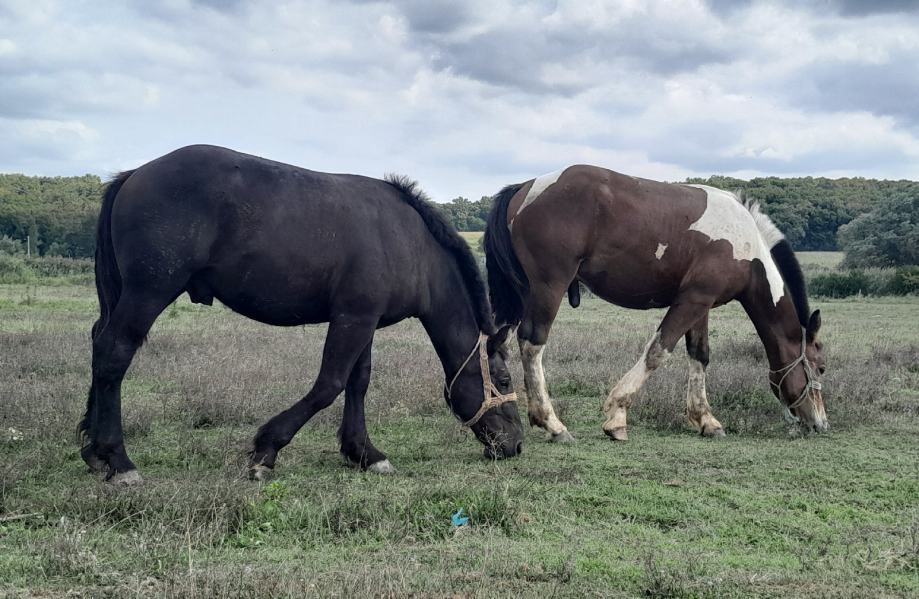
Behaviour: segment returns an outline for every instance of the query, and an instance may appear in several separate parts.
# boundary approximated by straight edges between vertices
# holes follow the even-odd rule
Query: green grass
[[[621,310],[587,297],[579,310],[563,308],[545,356],[549,382],[561,415],[578,440],[573,446],[552,445],[530,428],[522,457],[498,463],[482,461],[480,444],[459,430],[440,398],[442,371],[418,322],[406,322],[378,333],[368,407],[370,433],[399,471],[391,478],[356,472],[341,463],[335,438],[341,403],[314,418],[281,454],[274,480],[264,486],[244,480],[244,449],[258,424],[302,395],[317,371],[324,326],[278,329],[248,321],[220,307],[206,308],[182,300],[161,316],[125,382],[125,425],[129,451],[147,479],[139,489],[113,489],[85,471],[72,436],[88,383],[88,330],[96,311],[89,287],[0,285],[0,452],[0,594],[32,596],[372,596],[753,596],[915,596],[919,591],[919,336],[919,298],[891,298],[821,301],[830,371],[824,383],[833,430],[826,436],[789,435],[765,381],[765,364],[751,325],[737,305],[712,314],[711,403],[730,435],[722,441],[703,440],[683,426],[682,409],[687,364],[681,346],[667,367],[655,373],[630,414],[630,442],[615,445],[602,435],[599,405],[608,383],[630,366],[664,313]],[[452,527],[449,516],[462,507],[471,518],[468,526]],[[522,376],[514,359],[515,382],[522,392]]]
[[[802,251],[795,254],[803,267],[813,266],[828,269],[836,269],[842,261],[844,257],[844,252],[838,251]]]

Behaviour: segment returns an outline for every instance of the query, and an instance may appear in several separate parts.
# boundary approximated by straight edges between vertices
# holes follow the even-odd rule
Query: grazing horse
[[[627,440],[627,410],[652,371],[664,362],[684,335],[691,364],[686,401],[689,423],[707,437],[724,436],[723,427],[713,415],[706,397],[705,370],[709,359],[708,310],[736,299],[742,304],[763,343],[770,366],[769,381],[775,395],[787,405],[788,416],[819,432],[829,428],[817,375],[825,371],[822,344],[816,339],[821,323],[819,311],[810,313],[801,269],[785,237],[755,203],[742,203],[735,195],[708,186],[669,184],[623,175],[600,167],[575,165],[521,184],[507,186],[496,196],[485,236],[489,288],[498,323],[516,324],[525,377],[530,423],[545,429],[555,441],[571,441],[571,435],[555,413],[547,391],[541,357],[566,289],[572,306],[579,304],[579,282],[606,301],[631,309],[670,308],[636,364],[616,383],[604,404],[604,431],[615,440]]]
[[[364,399],[370,378],[372,341],[376,330],[413,316],[420,319],[444,368],[445,398],[454,415],[475,433],[489,457],[509,457],[520,453],[523,433],[501,347],[508,328],[496,332],[484,283],[470,248],[411,181],[393,176],[386,181],[353,175],[315,172],[218,147],[200,145],[182,148],[114,178],[105,189],[98,226],[95,270],[101,316],[92,328],[92,381],[85,415],[78,426],[83,438],[82,457],[94,469],[107,471],[107,480],[129,484],[141,480],[123,445],[120,385],[134,355],[158,315],[185,291],[193,302],[210,305],[215,298],[238,313],[264,323],[281,326],[329,322],[320,370],[311,390],[293,406],[270,419],[257,431],[250,456],[250,476],[261,479],[274,467],[277,454],[315,413],[331,405],[343,390],[346,396],[339,434],[342,454],[358,467],[381,473],[394,471],[386,456],[372,445],[365,426]]]

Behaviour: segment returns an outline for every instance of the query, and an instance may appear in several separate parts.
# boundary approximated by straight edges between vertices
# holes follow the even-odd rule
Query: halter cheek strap
[[[487,335],[480,333],[477,343],[448,384],[444,387],[447,400],[452,410],[452,389],[460,375],[478,350],[483,382],[483,400],[476,414],[470,419],[464,422],[460,418],[463,428],[469,428],[476,424],[488,410],[510,401],[516,402],[516,393],[512,391],[507,394],[501,394],[491,379],[486,346],[487,342]]]
[[[790,373],[799,363],[803,364],[806,378],[806,383],[799,396],[792,402],[785,407],[784,416],[791,423],[799,422],[799,418],[791,413],[791,410],[800,407],[804,401],[812,397],[812,392],[821,390],[822,386],[806,358],[806,333],[802,338],[802,345],[801,354],[797,358],[787,365],[777,370],[769,370],[770,374],[782,374],[777,384],[770,379],[770,385],[776,389],[779,396],[781,399],[781,385]]]

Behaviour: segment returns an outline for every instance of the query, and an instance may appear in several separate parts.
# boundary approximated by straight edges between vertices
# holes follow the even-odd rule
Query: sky
[[[517,1],[496,0],[316,1],[174,0],[149,1],[0,0],[0,171],[42,175],[109,174],[141,164],[186,144],[211,143],[321,171],[358,173],[378,177],[391,171],[415,177],[436,201],[492,195],[502,187],[575,163],[595,164],[633,175],[672,181],[707,175],[919,178],[919,2],[908,0],[729,1],[725,0]]]

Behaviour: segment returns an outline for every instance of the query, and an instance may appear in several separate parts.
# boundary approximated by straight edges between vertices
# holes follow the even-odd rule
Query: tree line
[[[721,176],[686,180],[743,193],[759,201],[797,250],[847,250],[847,264],[854,266],[886,266],[919,263],[915,248],[919,247],[919,182],[852,178],[832,179],[807,177],[789,178],[767,177],[744,180]],[[76,177],[37,177],[9,174],[0,176],[0,254],[32,253],[38,255],[89,257],[93,254],[96,218],[100,206],[102,181],[95,174]],[[460,196],[439,206],[459,231],[483,231],[492,205],[492,197],[484,196],[475,201]]]

